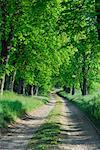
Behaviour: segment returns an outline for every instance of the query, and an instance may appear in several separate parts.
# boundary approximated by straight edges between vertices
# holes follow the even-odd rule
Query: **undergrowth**
[[[44,97],[40,98],[42,97],[32,97],[24,96],[9,92],[5,92],[3,96],[0,97],[0,128],[1,128],[7,127],[8,124],[14,121],[19,117],[23,116],[24,114],[37,108],[38,108],[43,105],[43,104],[48,102],[48,98]]]
[[[80,94],[75,94],[73,97],[71,94],[67,94],[67,93],[63,91],[59,93],[60,95],[66,98],[70,101],[74,103],[80,107],[80,109],[82,109],[85,113],[86,111],[86,113],[94,122],[99,128],[100,126],[100,94],[96,93],[92,95],[81,96]]]

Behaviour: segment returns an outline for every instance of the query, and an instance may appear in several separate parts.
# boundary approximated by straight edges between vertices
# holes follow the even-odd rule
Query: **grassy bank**
[[[60,121],[59,116],[61,115],[60,111],[61,113],[61,107],[62,107],[61,103],[62,103],[59,97],[56,97],[57,101],[55,106],[54,108],[49,114],[45,122],[33,136],[33,137],[30,142],[28,148],[28,149],[33,150],[31,149],[39,150],[54,149],[55,145],[56,146],[58,142],[58,137],[60,133]]]
[[[70,101],[74,103],[90,117],[99,128],[100,126],[100,94],[95,93],[95,94],[92,95],[82,96],[79,94],[77,94],[73,96],[70,94],[65,93],[67,92],[60,92],[59,94],[64,97],[68,99]]]
[[[28,97],[16,94],[15,93],[5,92],[3,96],[1,97],[0,98],[0,128],[5,127],[7,127],[7,124],[11,123],[11,122],[16,120],[17,118],[22,116],[23,115],[27,112],[32,111],[34,109],[38,108],[44,104],[48,102],[48,98],[44,97],[40,98],[42,97]]]

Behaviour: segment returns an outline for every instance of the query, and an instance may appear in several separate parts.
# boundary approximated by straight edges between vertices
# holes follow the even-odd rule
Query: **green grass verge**
[[[82,109],[94,122],[99,128],[100,126],[100,94],[95,93],[95,94],[92,95],[82,96],[79,94],[77,94],[73,96],[71,94],[67,94],[67,93],[63,91],[59,93],[60,95],[66,98],[70,101],[74,103],[79,106],[81,110]]]
[[[41,150],[54,149],[54,148],[58,143],[58,137],[60,133],[60,121],[59,116],[61,115],[60,111],[61,112],[62,103],[59,97],[55,98],[57,99],[56,105],[55,106],[51,112],[49,114],[45,122],[36,132],[33,136],[33,137],[30,142],[28,146],[28,150]]]
[[[38,108],[44,104],[48,102],[48,98],[44,97],[40,98],[42,97],[29,97],[16,94],[15,93],[5,92],[3,96],[0,97],[0,128],[5,127],[7,127],[7,124],[11,123],[11,122],[16,120],[19,116],[20,117],[26,113],[35,109]]]

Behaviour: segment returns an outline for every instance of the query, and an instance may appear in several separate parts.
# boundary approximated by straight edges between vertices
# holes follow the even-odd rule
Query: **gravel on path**
[[[0,150],[26,150],[27,148],[28,143],[29,141],[32,137],[35,132],[39,127],[45,120],[49,113],[53,108],[55,104],[55,99],[53,95],[52,94],[51,101],[49,103],[43,106],[39,109],[38,109],[27,115],[28,116],[24,118],[26,119],[20,120],[19,120],[15,126],[10,128],[9,127],[9,131],[6,135],[2,135],[0,138]]]
[[[60,144],[59,145],[59,149],[62,150],[100,150],[100,138],[96,131],[93,127],[91,123],[87,118],[84,113],[83,113],[75,106],[71,103],[66,100],[62,99],[63,103],[63,107],[62,109],[63,115],[61,117],[61,132],[59,140]]]

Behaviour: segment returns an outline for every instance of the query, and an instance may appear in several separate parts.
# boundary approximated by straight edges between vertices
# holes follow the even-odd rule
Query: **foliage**
[[[98,38],[99,36],[98,22],[98,16],[96,6],[94,0],[78,0],[74,1],[70,0],[47,0],[43,1],[37,0],[1,0],[0,3],[1,10],[0,11],[0,26],[1,30],[0,39],[0,84],[1,94],[3,91],[3,89],[7,89],[7,82],[9,79],[9,86],[8,90],[13,89],[11,90],[22,94],[25,88],[28,94],[30,93],[27,89],[34,87],[34,93],[45,94],[49,92],[54,86],[58,84],[62,86],[68,86],[72,87],[73,83],[73,75],[75,75],[74,84],[76,87],[80,87],[83,95],[86,95],[90,90],[93,85],[92,84],[94,80],[97,81],[100,68],[99,59],[100,55],[99,50],[100,46]]]
[[[70,62],[66,65],[67,64],[62,65],[61,74],[62,81],[66,82],[64,84],[68,86],[70,86],[73,84],[73,80],[72,76],[75,75],[75,79],[74,81],[76,84],[79,83],[82,90],[84,90],[84,88],[88,88],[85,90],[89,90],[89,88],[91,88],[92,81],[95,80],[97,75],[98,69],[97,69],[99,65],[98,66],[99,50],[99,46],[97,36],[97,32],[95,24],[96,23],[95,14],[95,6],[94,1],[83,1],[85,0],[77,1],[66,0],[61,3],[63,10],[62,8],[61,16],[58,22],[59,28],[59,34],[64,34],[66,33],[68,40],[66,43],[66,49],[70,44],[75,50],[75,52],[70,59]]]

